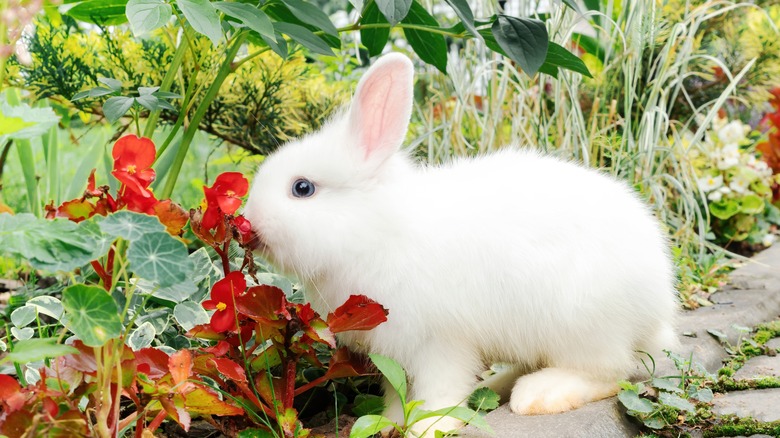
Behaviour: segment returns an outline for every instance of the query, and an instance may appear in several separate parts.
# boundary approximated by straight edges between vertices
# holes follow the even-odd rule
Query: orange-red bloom
[[[216,310],[212,316],[210,325],[216,332],[232,331],[237,328],[236,319],[235,298],[245,292],[247,286],[243,274],[238,271],[228,273],[225,278],[215,283],[211,291],[211,299],[207,300],[202,303],[203,307],[208,310]]]
[[[118,140],[115,144],[112,153],[114,161],[114,167],[112,174],[131,191],[145,197],[152,197],[151,192],[147,189],[155,177],[155,172],[151,167],[155,159],[155,147],[153,143],[150,139],[143,137],[140,138],[134,135],[126,135]]]
[[[241,205],[241,197],[245,196],[248,191],[248,181],[240,172],[226,172],[219,175],[216,179],[212,187],[204,187],[204,191],[206,199],[207,207],[202,219],[201,226],[205,229],[213,229],[219,224],[222,219],[223,215],[233,215]]]

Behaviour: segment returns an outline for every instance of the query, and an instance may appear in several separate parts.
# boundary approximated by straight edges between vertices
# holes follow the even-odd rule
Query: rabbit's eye
[[[313,195],[315,191],[315,185],[311,181],[302,178],[295,181],[292,186],[292,192],[293,196],[300,198],[304,198],[309,197]]]

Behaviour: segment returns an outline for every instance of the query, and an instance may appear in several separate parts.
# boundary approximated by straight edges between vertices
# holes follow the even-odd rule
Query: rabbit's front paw
[[[535,415],[559,413],[575,409],[589,402],[599,400],[615,394],[618,388],[614,379],[598,379],[576,371],[557,368],[547,368],[519,378],[512,391],[510,407],[513,412],[523,415]]]

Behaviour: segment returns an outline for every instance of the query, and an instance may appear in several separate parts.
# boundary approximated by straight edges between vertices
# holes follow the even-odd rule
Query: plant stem
[[[159,91],[169,91],[182,63],[188,47],[187,41],[188,37],[187,33],[192,31],[189,26],[184,26],[184,34],[176,50],[166,73],[162,80]],[[161,111],[159,110],[151,111],[147,119],[143,135],[143,137],[151,138],[155,130],[158,119]]]
[[[212,83],[198,107],[183,135],[181,143],[173,164],[166,177],[165,185],[160,195],[160,199],[165,199],[170,198],[178,178],[178,176],[191,143],[197,130],[211,103],[217,95],[222,85],[229,74],[233,71],[232,62],[248,35],[246,31],[240,31],[233,37],[233,41],[226,55],[225,59]]]

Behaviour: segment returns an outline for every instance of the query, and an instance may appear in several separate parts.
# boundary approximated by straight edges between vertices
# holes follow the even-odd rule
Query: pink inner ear
[[[410,116],[412,100],[411,78],[412,72],[408,61],[389,60],[383,64],[381,59],[376,66],[364,78],[358,89],[352,109],[352,117],[353,126],[359,133],[360,146],[364,149],[364,155],[366,159],[375,155],[387,156],[393,153],[401,144],[405,136]]]

